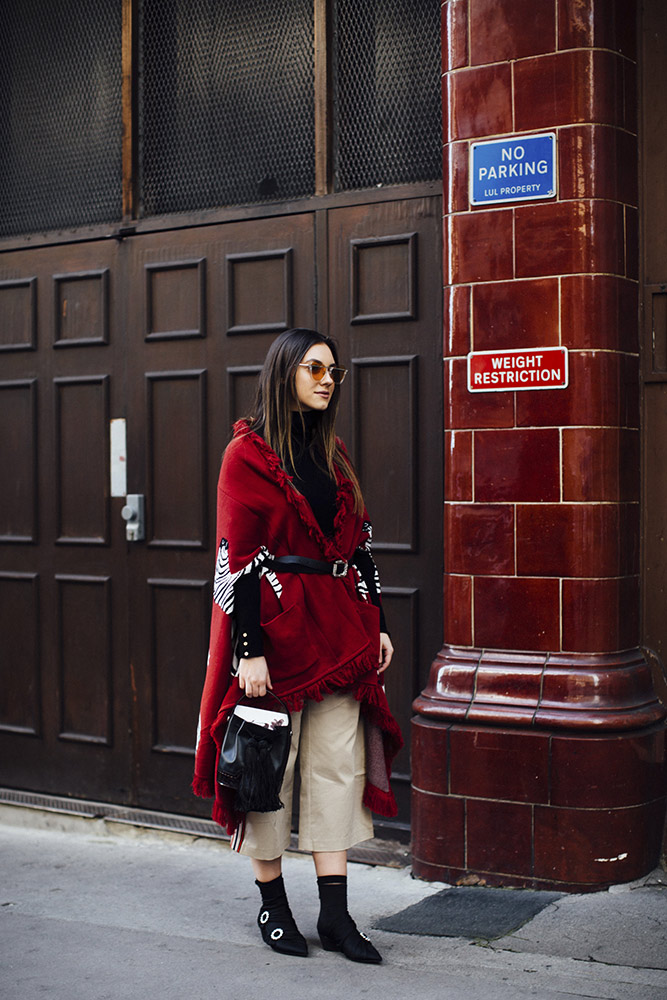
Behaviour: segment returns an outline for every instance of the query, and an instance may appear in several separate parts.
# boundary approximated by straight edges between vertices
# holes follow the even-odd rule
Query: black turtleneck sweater
[[[305,496],[323,533],[330,538],[334,533],[334,521],[337,510],[336,502],[337,486],[324,469],[315,460],[311,446],[314,436],[315,424],[320,416],[313,410],[303,412],[303,426],[298,412],[292,414],[292,446],[295,464],[287,470],[293,477],[294,486]]]
[[[336,508],[337,485],[315,460],[311,446],[314,434],[314,426],[319,416],[315,411],[305,411],[303,415],[303,426],[298,412],[292,414],[292,446],[294,457],[294,465],[286,471],[293,476],[294,485],[307,500],[322,531],[328,537],[333,536]],[[254,572],[242,575],[234,585],[234,604],[238,638],[238,655],[245,657],[263,656],[263,641],[260,623],[260,599],[259,574]],[[354,561],[367,586],[371,600],[380,610],[380,631],[387,632],[386,624],[379,594],[375,583],[373,562],[368,552],[357,549]]]

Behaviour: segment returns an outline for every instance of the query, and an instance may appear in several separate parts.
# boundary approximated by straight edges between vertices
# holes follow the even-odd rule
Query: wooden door
[[[215,542],[215,494],[220,461],[233,421],[248,410],[265,353],[278,332],[295,325],[317,327],[337,338],[351,373],[344,387],[340,429],[356,460],[375,527],[375,552],[382,576],[387,615],[397,652],[387,683],[391,704],[407,736],[412,697],[419,691],[441,638],[442,488],[439,199],[413,199],[143,234],[120,241],[38,249],[3,256],[0,280],[0,467],[5,474],[0,495],[0,782],[16,787],[207,816],[210,805],[190,795],[195,729],[206,660]],[[145,495],[146,538],[126,541],[121,496],[109,496],[109,421],[120,417],[127,422],[127,492]],[[396,784],[403,824],[408,822],[409,761],[407,748],[399,760]]]
[[[128,383],[129,474],[132,492],[146,495],[146,541],[130,545],[130,614],[135,796],[143,806],[174,811],[209,813],[211,805],[194,799],[190,790],[195,732],[206,658],[215,552],[215,495],[221,455],[230,437],[231,423],[249,409],[258,372],[270,343],[280,331],[296,324],[313,325],[313,218],[305,214],[139,237],[131,243],[127,356],[132,359]]]
[[[0,782],[28,789],[123,802],[130,798],[130,750],[128,742],[128,631],[126,597],[128,569],[121,529],[108,494],[109,420],[124,407],[124,363],[119,246],[108,241],[4,254],[0,262],[0,686]]]
[[[329,332],[338,340],[351,371],[344,389],[340,433],[350,446],[373,525],[373,548],[383,587],[383,603],[396,654],[386,677],[388,697],[407,744],[395,763],[394,788],[400,807],[399,823],[409,823],[410,770],[408,741],[412,702],[425,684],[429,666],[442,640],[443,541],[442,536],[442,366],[440,293],[440,244],[441,204],[438,198],[417,199],[337,209],[329,213],[329,291],[328,302]]]

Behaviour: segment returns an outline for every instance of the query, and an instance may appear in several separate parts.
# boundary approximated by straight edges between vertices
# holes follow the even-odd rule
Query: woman
[[[196,794],[216,797],[212,816],[232,834],[232,848],[250,857],[262,900],[258,921],[263,940],[279,953],[306,956],[308,947],[292,916],[282,880],[281,859],[290,842],[291,797],[297,755],[301,781],[299,847],[313,853],[321,905],[317,929],[324,949],[341,951],[352,961],[379,963],[382,957],[355,925],[347,910],[347,848],[374,835],[369,808],[383,815],[395,815],[396,807],[389,783],[391,760],[402,744],[401,733],[389,710],[381,679],[394,654],[381,607],[379,584],[370,552],[371,532],[356,474],[333,427],[346,370],[339,367],[335,342],[313,330],[289,329],[274,341],[261,372],[253,415],[235,425],[234,436],[223,457],[218,490],[218,547],[208,667],[202,700],[193,787]],[[269,813],[238,813],[232,792],[215,782],[216,761],[227,718],[241,694],[261,699],[269,690],[282,697],[292,712],[293,740],[280,798],[285,809]]]

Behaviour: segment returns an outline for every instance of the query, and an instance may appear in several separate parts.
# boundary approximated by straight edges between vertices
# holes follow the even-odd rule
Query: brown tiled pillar
[[[422,877],[452,881],[472,872],[492,884],[547,885],[584,889],[636,878],[657,863],[664,819],[664,717],[639,645],[639,487],[636,13],[634,0],[450,0],[443,4],[444,224],[445,260],[445,645],[436,658],[413,720],[413,870]],[[471,141],[555,131],[559,180],[555,200],[472,207],[467,193]],[[569,386],[562,389],[470,393],[466,385],[467,352],[550,347],[568,348]]]

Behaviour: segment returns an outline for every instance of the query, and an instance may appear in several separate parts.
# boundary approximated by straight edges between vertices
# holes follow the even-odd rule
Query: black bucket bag
[[[258,699],[249,699],[244,695],[237,704],[229,718],[223,740],[218,763],[217,779],[220,784],[236,792],[236,808],[238,812],[272,812],[284,807],[279,795],[290,750],[292,731],[290,715],[285,703],[270,691],[267,696],[278,702],[279,709],[269,709],[258,706]]]

